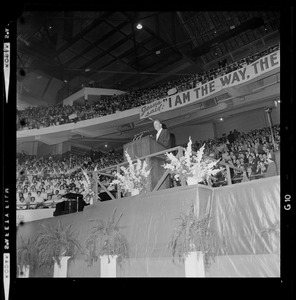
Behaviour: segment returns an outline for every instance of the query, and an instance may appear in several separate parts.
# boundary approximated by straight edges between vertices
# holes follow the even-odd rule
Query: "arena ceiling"
[[[30,10],[24,12],[18,20],[17,33],[17,56],[18,78],[19,83],[23,83],[25,77],[30,78],[32,82],[26,82],[18,92],[41,99],[48,92],[51,96],[56,94],[57,101],[62,99],[85,86],[126,90],[133,88],[144,88],[192,74],[204,71],[214,60],[216,64],[220,58],[230,54],[234,51],[261,39],[279,29],[279,21],[280,13],[276,11],[139,11],[36,11]],[[36,85],[43,86],[37,91],[33,92]],[[142,29],[137,29],[138,22],[142,24]],[[49,89],[57,89],[51,93]],[[255,52],[257,49],[248,49]]]

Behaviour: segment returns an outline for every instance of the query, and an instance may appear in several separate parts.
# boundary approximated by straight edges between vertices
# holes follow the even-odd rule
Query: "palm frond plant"
[[[17,263],[20,270],[20,275],[24,275],[21,273],[25,271],[23,270],[29,267],[29,271],[31,275],[34,273],[38,267],[38,250],[36,245],[36,241],[32,241],[29,239],[25,242],[22,236],[21,238],[21,244],[17,246]]]
[[[172,251],[173,261],[175,256],[179,257],[179,261],[183,261],[188,256],[190,252],[197,251],[201,251],[204,255],[204,260],[205,266],[207,269],[210,265],[211,260],[214,261],[217,254],[220,248],[224,246],[224,241],[218,236],[216,232],[209,227],[210,218],[209,214],[205,214],[205,215],[201,217],[197,217],[194,210],[194,206],[195,205],[191,204],[189,212],[187,214],[181,213],[177,219],[179,221],[172,234],[170,240],[168,244],[168,248]]]
[[[116,207],[111,217],[106,222],[100,219],[96,220],[96,225],[93,227],[90,235],[86,241],[85,245],[86,253],[86,257],[89,265],[91,265],[101,256],[108,255],[108,260],[110,263],[110,256],[117,256],[117,260],[120,265],[128,258],[128,242],[124,234],[120,230],[119,226],[118,224],[123,214],[122,212],[117,220],[115,219]]]
[[[73,257],[77,250],[81,250],[82,248],[78,240],[74,236],[74,234],[71,230],[71,225],[66,226],[59,220],[57,227],[49,224],[40,224],[41,228],[37,235],[36,239],[36,243],[38,248],[39,254],[39,260],[40,266],[44,266],[47,268],[51,268],[56,261],[59,267],[61,265],[61,256],[68,256]]]

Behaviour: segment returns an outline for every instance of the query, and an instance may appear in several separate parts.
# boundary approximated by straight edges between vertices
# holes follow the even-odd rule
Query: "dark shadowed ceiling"
[[[148,11],[144,12],[118,11],[25,11],[18,20],[17,51],[18,80],[21,85],[18,93],[37,98],[54,99],[53,102],[58,102],[85,86],[126,90],[133,88],[144,88],[192,74],[202,72],[211,66],[215,66],[220,58],[227,57],[228,61],[235,60],[235,51],[246,47],[248,54],[258,51],[259,46],[263,48],[267,37],[278,31],[280,13],[276,11],[181,11]],[[139,22],[143,25],[141,31],[136,27]],[[30,78],[30,82],[25,82],[23,78]],[[40,89],[34,92],[39,83]]]

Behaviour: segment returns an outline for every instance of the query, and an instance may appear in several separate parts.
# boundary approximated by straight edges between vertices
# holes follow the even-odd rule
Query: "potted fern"
[[[122,216],[122,213],[116,221],[115,216],[116,210],[115,208],[113,214],[106,223],[102,220],[96,220],[96,225],[92,229],[91,233],[85,244],[87,261],[89,265],[91,265],[100,258],[101,268],[101,277],[116,277],[116,264],[122,265],[123,262],[127,259],[128,255],[128,243],[126,238],[124,234],[120,232],[118,224]]]
[[[205,268],[210,267],[210,261],[215,259],[218,249],[222,245],[222,241],[215,231],[211,230],[209,227],[209,220],[210,222],[209,213],[199,218],[194,211],[194,205],[192,204],[188,213],[187,214],[181,213],[178,218],[179,222],[175,228],[168,245],[172,252],[173,258],[177,255],[180,261],[184,261],[185,265],[185,277],[205,277]]]
[[[25,242],[21,236],[21,244],[22,245],[18,246],[17,253],[17,261],[19,273],[18,271],[18,277],[21,278],[29,277],[34,273],[38,266],[38,252],[35,241],[32,242],[29,238],[26,242]]]
[[[38,248],[39,254],[39,262],[40,266],[43,266],[48,269],[54,268],[53,277],[67,277],[67,263],[70,258],[73,257],[77,249],[81,251],[81,247],[79,241],[75,238],[73,233],[71,230],[71,225],[64,226],[60,220],[57,226],[52,226],[48,224],[40,224],[42,230],[38,232],[36,240],[36,244]]]

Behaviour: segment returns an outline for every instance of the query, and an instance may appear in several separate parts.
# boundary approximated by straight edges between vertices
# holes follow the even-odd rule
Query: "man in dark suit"
[[[155,138],[156,141],[167,149],[171,147],[170,138],[170,133],[168,129],[163,128],[163,124],[159,121],[161,120],[154,120],[154,127],[157,132]]]

